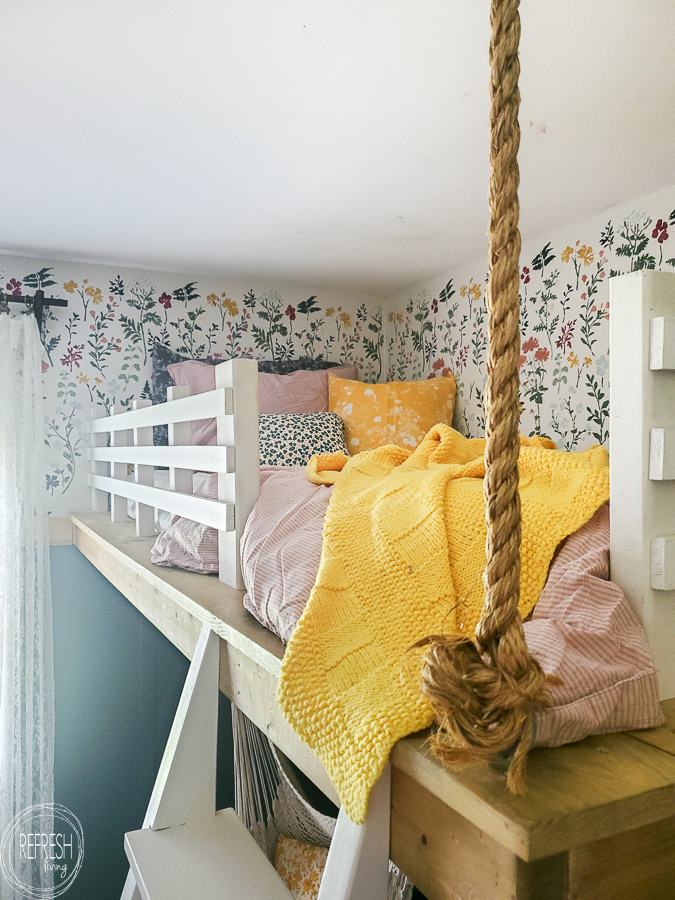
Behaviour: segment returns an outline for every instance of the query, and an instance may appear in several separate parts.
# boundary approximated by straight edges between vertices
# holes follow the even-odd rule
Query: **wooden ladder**
[[[122,893],[122,900],[221,900],[273,900],[292,897],[275,869],[232,809],[215,810],[216,764],[220,639],[207,625],[203,625],[191,663],[142,828],[125,834],[125,848],[131,868]],[[320,886],[319,900],[386,900],[388,887],[390,800],[390,769],[388,765],[371,793],[366,823],[356,826],[341,809]]]

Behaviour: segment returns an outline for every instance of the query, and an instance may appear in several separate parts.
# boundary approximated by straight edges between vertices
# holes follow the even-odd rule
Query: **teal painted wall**
[[[55,801],[67,806],[83,825],[85,848],[83,867],[67,895],[70,900],[118,900],[128,869],[123,847],[123,833],[141,826],[188,667],[188,660],[155,628],[73,547],[53,547],[51,552],[56,700]],[[221,696],[217,807],[232,805],[233,797],[229,703]]]

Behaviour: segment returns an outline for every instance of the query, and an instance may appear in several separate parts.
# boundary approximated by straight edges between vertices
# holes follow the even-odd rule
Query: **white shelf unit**
[[[675,697],[675,274],[656,271],[640,271],[612,279],[610,283],[610,531],[611,577],[622,587],[644,626],[658,673],[661,700]]]

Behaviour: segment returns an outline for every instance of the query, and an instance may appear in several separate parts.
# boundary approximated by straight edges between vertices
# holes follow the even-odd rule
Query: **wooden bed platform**
[[[579,898],[655,900],[671,896],[675,882],[675,699],[663,702],[667,725],[653,730],[595,737],[557,749],[537,749],[530,753],[527,772],[528,794],[519,798],[506,793],[504,775],[496,767],[449,772],[430,756],[424,732],[399,741],[392,754],[391,857],[429,899],[461,897],[483,900]],[[274,699],[284,645],[243,609],[241,593],[213,577],[153,566],[149,561],[153,538],[137,538],[134,523],[111,525],[108,513],[72,514],[73,543],[99,571],[190,659],[202,625],[206,623],[221,637],[220,688],[335,802],[337,797],[321,763],[291,730]]]

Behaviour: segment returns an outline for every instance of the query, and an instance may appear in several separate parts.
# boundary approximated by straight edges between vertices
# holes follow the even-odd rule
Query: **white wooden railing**
[[[167,402],[153,405],[147,400],[134,401],[133,409],[93,419],[89,425],[91,444],[88,454],[91,470],[87,480],[92,490],[92,507],[102,513],[110,508],[112,522],[127,521],[127,500],[136,501],[136,532],[139,537],[151,536],[155,529],[155,510],[160,509],[216,528],[219,533],[219,561],[220,579],[232,587],[243,588],[240,565],[239,548],[242,532],[259,490],[258,412],[257,364],[253,359],[228,360],[215,366],[216,390],[191,396],[188,387],[168,388]],[[216,418],[218,444],[214,446],[192,446],[192,420]],[[195,497],[192,493],[192,476],[195,471],[218,473],[218,499]],[[169,446],[153,446],[153,426],[168,424]],[[169,489],[153,486],[154,470],[158,465],[169,469]]]

